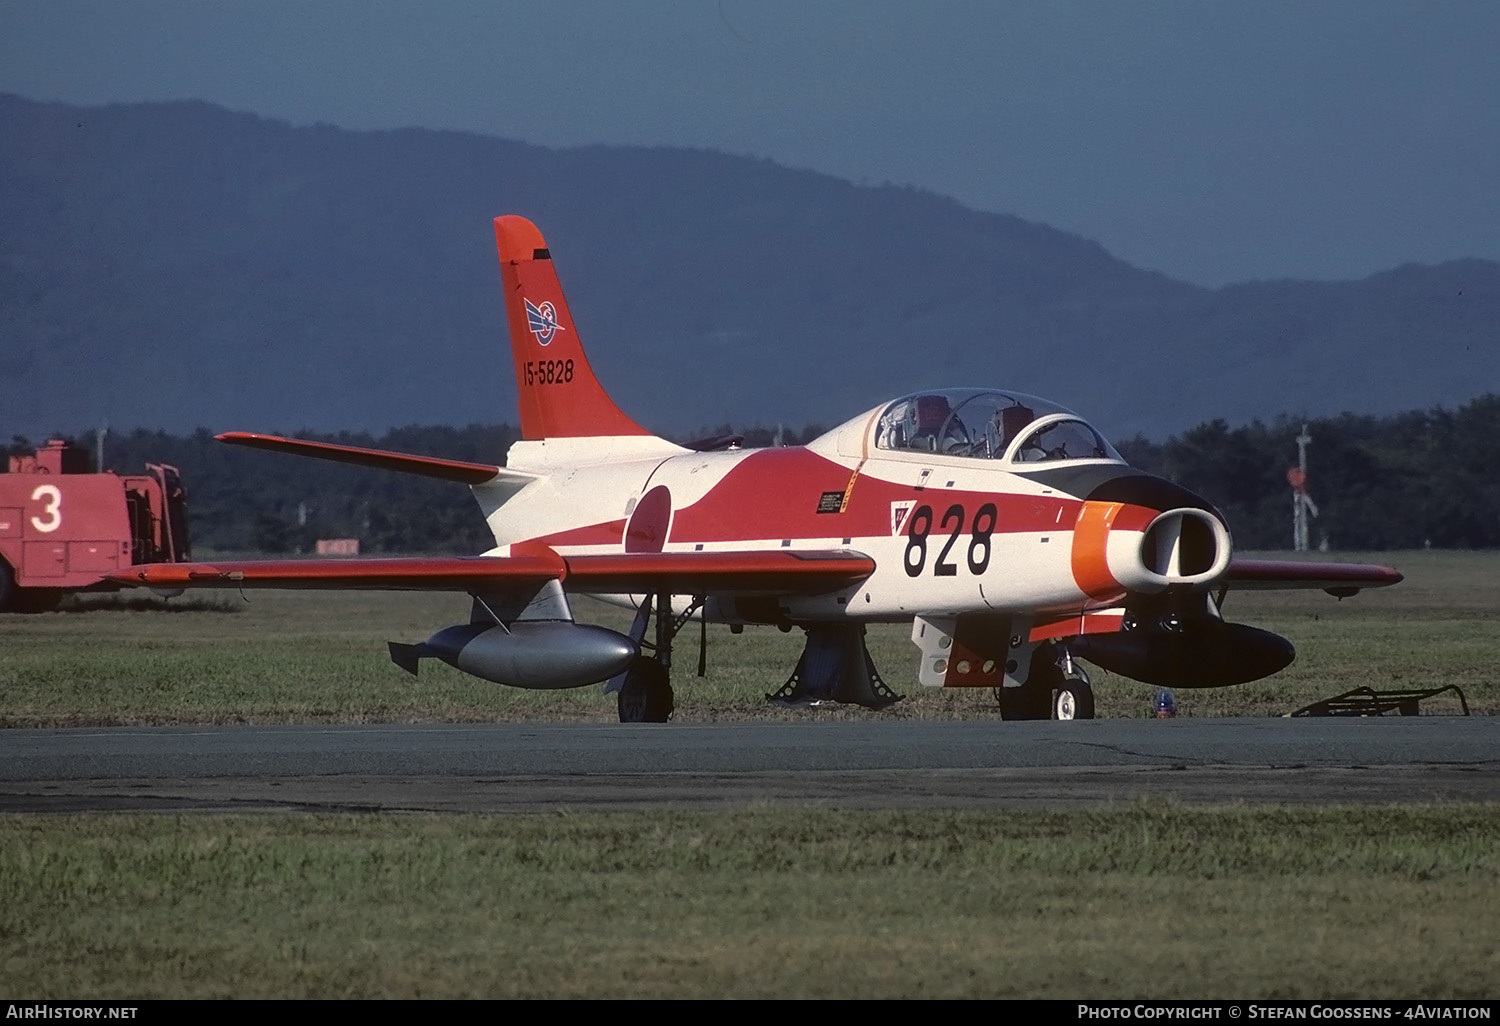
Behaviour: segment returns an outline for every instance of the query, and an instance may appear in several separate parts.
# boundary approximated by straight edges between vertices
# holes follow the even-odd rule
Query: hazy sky
[[[466,130],[554,146],[606,143],[690,146],[757,156],[866,183],[912,183],[982,209],[1014,214],[1096,239],[1122,259],[1205,285],[1263,277],[1357,278],[1404,262],[1500,256],[1500,3],[1381,0],[1258,2],[910,2],[906,0],[578,0],[371,2],[367,0],[0,0],[0,92],[78,103],[198,98],[300,124],[323,121],[354,129],[417,126]]]

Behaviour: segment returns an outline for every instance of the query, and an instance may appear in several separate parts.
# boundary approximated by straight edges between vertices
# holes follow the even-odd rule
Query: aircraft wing
[[[1353,594],[1364,588],[1389,586],[1400,582],[1405,576],[1391,568],[1377,565],[1316,562],[1235,559],[1231,561],[1227,571],[1221,582],[1228,587],[1242,590],[1321,589],[1340,597]]]
[[[730,552],[678,552],[561,556],[549,549],[504,557],[421,557],[374,559],[323,559],[135,565],[107,576],[116,583],[160,589],[215,588],[483,591],[560,579],[568,591],[605,594],[654,592],[663,589],[679,594],[725,593],[742,594],[819,594],[858,583],[874,571],[874,561],[863,554],[843,551],[797,552],[786,550]]]

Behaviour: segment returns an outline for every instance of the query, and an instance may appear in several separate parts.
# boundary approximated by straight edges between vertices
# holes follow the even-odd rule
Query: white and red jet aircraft
[[[688,621],[803,628],[807,644],[793,675],[773,698],[883,704],[897,699],[877,674],[863,642],[867,623],[912,621],[924,686],[997,688],[1005,718],[1089,718],[1094,698],[1078,658],[1138,680],[1176,688],[1246,683],[1278,671],[1293,659],[1292,645],[1274,634],[1223,621],[1219,609],[1227,589],[1320,588],[1340,596],[1401,581],[1399,572],[1379,566],[1234,560],[1228,528],[1212,505],[1182,487],[1131,468],[1091,425],[1060,406],[1026,394],[986,388],[928,389],[881,404],[804,446],[747,450],[728,440],[688,449],[650,434],[612,403],[590,368],[542,234],[521,216],[494,221],[518,387],[522,436],[501,467],[244,433],[220,435],[224,442],[452,480],[470,485],[496,542],[478,557],[165,564],[130,568],[115,579],[159,589],[192,587],[452,590],[473,596],[471,618],[416,645],[390,643],[392,659],[414,674],[423,657],[435,657],[483,679],[524,688],[566,688],[609,680],[623,721],[666,721],[674,705],[668,674],[673,637]],[[593,594],[638,610],[631,635],[573,622],[569,594]]]

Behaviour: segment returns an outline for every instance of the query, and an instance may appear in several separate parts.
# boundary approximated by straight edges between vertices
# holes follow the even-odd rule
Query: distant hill
[[[1382,414],[1465,401],[1500,382],[1500,264],[1476,259],[1398,268],[1357,282],[1262,281],[1210,291],[1135,268],[1079,237],[912,189],[864,186],[759,160],[683,149],[603,147],[557,150],[448,131],[349,132],[328,126],[300,128],[195,102],[81,108],[0,95],[0,437],[108,422],[117,428],[379,431],[397,424],[495,422],[514,418],[515,402],[490,218],[509,211],[533,218],[547,237],[596,370],[626,411],[649,427],[678,436],[716,425],[835,423],[892,395],[928,385],[993,384],[1045,395],[1085,413],[1109,434],[1161,436],[1216,417],[1234,424],[1276,415]]]

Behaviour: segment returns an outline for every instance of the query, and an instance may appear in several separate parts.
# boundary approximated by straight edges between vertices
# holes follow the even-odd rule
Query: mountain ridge
[[[648,428],[680,436],[714,424],[836,423],[892,396],[927,386],[994,385],[1047,396],[1085,414],[1109,434],[1159,436],[1217,417],[1235,423],[1284,414],[1384,413],[1463,402],[1500,381],[1500,263],[1472,258],[1401,266],[1352,282],[1261,280],[1208,289],[1126,264],[1093,241],[907,186],[865,185],[718,151],[606,146],[559,149],[465,133],[414,128],[359,133],[325,125],[300,127],[195,101],[79,107],[2,95],[0,111],[0,433],[38,433],[90,423],[175,430],[379,430],[412,423],[488,423],[514,419],[515,396],[489,219],[504,212],[530,216],[548,239],[592,363],[619,404]]]

